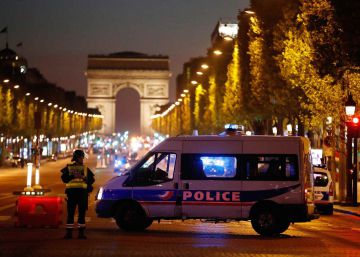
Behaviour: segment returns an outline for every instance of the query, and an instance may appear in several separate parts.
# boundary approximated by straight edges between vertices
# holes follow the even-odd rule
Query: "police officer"
[[[78,238],[81,239],[87,239],[84,233],[85,229],[85,214],[88,207],[88,195],[92,190],[92,185],[95,181],[93,172],[83,164],[83,160],[85,156],[84,151],[80,150],[76,150],[73,152],[72,163],[67,165],[66,167],[61,170],[61,177],[62,181],[66,184],[66,188],[65,192],[67,195],[67,212],[66,233],[64,237],[66,239],[71,239],[74,226],[74,215],[77,206],[78,208],[78,223],[77,223],[79,231]]]

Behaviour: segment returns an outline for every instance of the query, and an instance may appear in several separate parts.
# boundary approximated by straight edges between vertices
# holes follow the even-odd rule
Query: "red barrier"
[[[45,227],[58,227],[62,222],[62,200],[60,197],[30,196],[19,196],[17,202],[16,211],[17,221],[15,222],[15,226]]]

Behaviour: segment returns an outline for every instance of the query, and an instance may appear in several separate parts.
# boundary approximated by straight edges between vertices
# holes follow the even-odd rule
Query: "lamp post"
[[[357,207],[357,143],[359,127],[359,118],[354,116],[355,112],[356,104],[352,97],[353,96],[349,93],[347,100],[345,103],[345,110],[347,118],[346,122],[347,128],[346,154],[346,204],[352,204]],[[353,148],[353,143],[354,145],[354,151]]]
[[[37,109],[34,114],[34,120],[36,132],[36,138],[35,153],[34,157],[35,173],[35,184],[34,189],[42,189],[42,188],[39,182],[40,182],[40,162],[41,154],[39,145],[39,141],[41,125],[41,112]]]
[[[349,92],[348,97],[345,103],[345,111],[347,116],[353,116],[355,114],[356,104],[352,97],[351,92],[350,94]]]

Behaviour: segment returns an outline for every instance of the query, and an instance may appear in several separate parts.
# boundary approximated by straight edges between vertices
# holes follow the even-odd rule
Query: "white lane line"
[[[7,221],[11,219],[13,217],[9,216],[0,216],[0,222],[3,221]]]
[[[0,197],[0,201],[6,199],[16,197],[15,195],[11,194],[6,194],[8,195],[4,195]]]
[[[0,211],[1,211],[11,208],[15,207],[17,205],[14,203],[6,205],[0,207]]]

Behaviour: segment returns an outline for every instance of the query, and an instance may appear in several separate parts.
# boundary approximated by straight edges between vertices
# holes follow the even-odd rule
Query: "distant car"
[[[10,160],[12,168],[13,167],[18,167],[21,163],[21,158],[18,156],[13,156]]]
[[[52,154],[50,158],[51,161],[57,161],[58,157],[58,154],[56,153],[54,154]]]
[[[127,160],[130,164],[131,165],[132,165],[138,161],[139,159],[138,153],[136,152],[131,152],[128,157]]]
[[[320,213],[332,215],[333,213],[334,191],[334,183],[331,176],[330,171],[327,170],[319,167],[314,167],[314,180],[315,204],[317,209]]]

